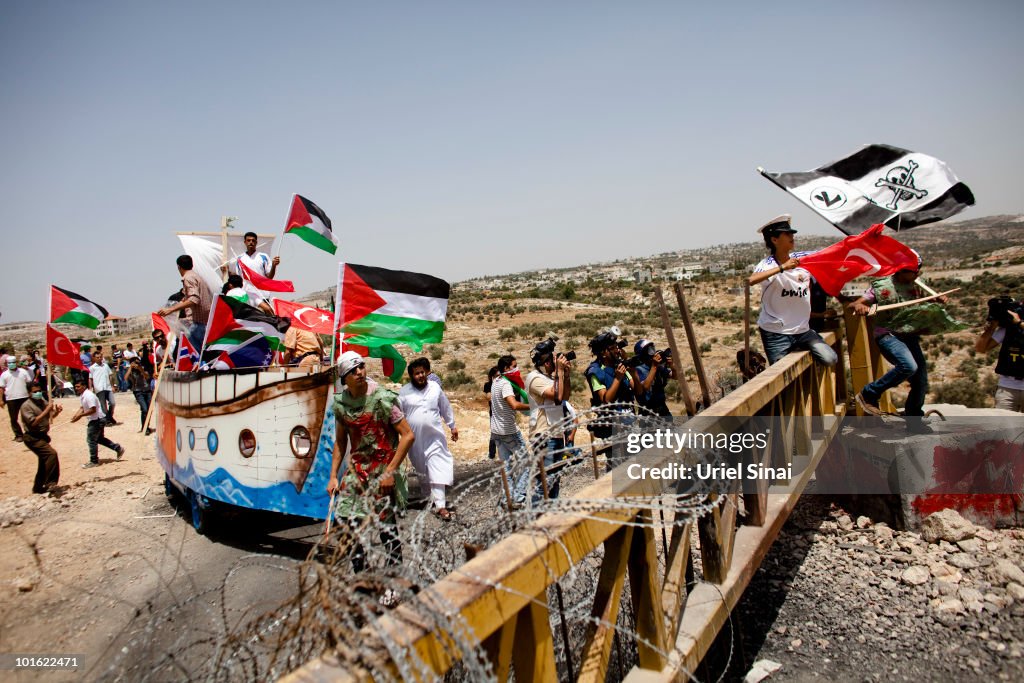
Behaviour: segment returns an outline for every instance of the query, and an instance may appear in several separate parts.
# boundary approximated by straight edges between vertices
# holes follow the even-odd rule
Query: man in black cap
[[[756,266],[748,281],[749,285],[761,284],[762,296],[758,325],[766,356],[771,365],[792,351],[809,350],[816,361],[827,366],[834,366],[838,360],[836,352],[809,326],[810,312],[811,274],[799,266],[800,258],[812,252],[793,252],[795,231],[792,227],[788,213],[771,220],[758,230],[771,253]]]

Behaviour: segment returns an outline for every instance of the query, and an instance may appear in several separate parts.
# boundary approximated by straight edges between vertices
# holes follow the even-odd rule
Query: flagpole
[[[173,333],[167,339],[168,347],[165,351],[165,355],[161,360],[161,364],[152,396],[143,427],[142,432],[144,436],[152,418],[153,412],[156,402],[156,397],[158,393],[170,355],[171,348],[176,339]]]
[[[279,238],[275,243],[274,256],[279,256],[282,243],[283,243],[283,238],[287,231],[288,225],[288,220],[291,214],[291,211],[298,193],[293,193],[292,201],[289,204],[281,234]]]
[[[338,281],[337,279],[335,302],[335,314],[333,326],[331,355],[330,357],[332,366],[335,362],[339,344],[339,333],[344,334],[340,328],[343,322],[343,304],[342,299],[345,262],[339,262]]]
[[[52,387],[52,362],[47,358],[47,370],[46,374],[47,390],[47,395],[49,398],[49,404],[52,406],[54,402]],[[49,348],[49,340],[50,336],[49,327],[52,321],[52,285],[48,292],[49,293],[47,305],[48,310],[47,323],[47,328],[45,338],[46,348]]]

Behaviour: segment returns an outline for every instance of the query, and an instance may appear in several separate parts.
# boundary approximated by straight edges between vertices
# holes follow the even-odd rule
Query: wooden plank
[[[702,394],[702,401],[705,408],[711,404],[711,400],[708,383],[692,320],[683,289],[682,282],[677,282],[674,288],[684,327]]]
[[[626,525],[604,543],[605,552],[600,571],[591,616],[602,622],[588,624],[585,642],[581,655],[581,669],[578,681],[602,683],[606,680],[608,664],[616,632],[615,627],[618,616],[630,547],[632,543],[634,527]],[[497,680],[506,680],[500,676]]]
[[[690,557],[690,543],[692,523],[673,526],[665,561],[665,570],[662,587],[662,610],[666,627],[667,642],[674,642],[687,592],[687,568]]]
[[[659,564],[654,533],[649,512],[645,512],[638,516],[638,521],[646,523],[634,532],[628,562],[634,614],[637,636],[638,666],[646,669],[661,670],[666,663],[665,656],[667,640],[664,617],[662,611],[661,583],[658,577]]]
[[[727,574],[732,562],[738,504],[738,494],[733,490],[726,494],[712,494],[710,500],[725,499],[708,514],[697,520],[697,525],[701,552],[704,580],[713,583],[721,583]],[[734,488],[738,487],[739,482],[735,481],[730,485]]]
[[[549,612],[546,602],[546,592],[542,592],[521,611],[517,620],[515,635],[515,644],[512,655],[512,661],[517,681],[557,681],[557,670],[555,658],[553,636],[549,622]]]
[[[696,415],[696,407],[687,383],[670,318],[665,303],[661,286],[657,286],[653,289],[658,303],[663,325],[672,354],[671,361],[677,382],[683,397],[684,405],[688,415]]]
[[[511,619],[500,629],[483,641],[482,645],[485,652],[492,665],[496,681],[507,681],[511,666],[518,620],[518,615],[513,615]]]
[[[767,508],[767,495],[770,482],[766,479],[759,479],[754,483],[753,490],[744,492],[744,506],[747,513],[746,524],[754,526],[761,526],[765,523]],[[751,462],[767,465],[769,461],[768,454],[771,446],[769,441],[769,449],[753,449],[754,457]],[[751,488],[748,481],[746,488]]]

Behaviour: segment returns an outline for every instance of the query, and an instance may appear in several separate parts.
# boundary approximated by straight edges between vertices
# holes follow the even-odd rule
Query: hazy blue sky
[[[312,198],[332,217],[344,261],[428,272],[450,280],[550,266],[563,266],[755,238],[754,228],[777,213],[792,212],[802,232],[842,235],[755,172],[758,164],[775,171],[806,170],[872,142],[885,142],[941,157],[972,187],[979,203],[962,217],[1024,212],[1017,161],[1024,158],[1023,2],[902,2],[671,2],[132,2],[5,0],[0,4],[0,159],[0,219],[5,243],[0,301],[3,322],[44,318],[50,282],[83,294],[124,316],[153,311],[178,284],[173,260],[181,251],[173,232],[216,228],[221,215],[238,215],[240,228],[280,233],[292,192]],[[282,248],[281,272],[304,292],[333,284],[337,260],[289,236]]]

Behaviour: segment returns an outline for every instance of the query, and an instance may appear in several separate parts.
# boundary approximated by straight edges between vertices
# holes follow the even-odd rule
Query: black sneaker
[[[16,442],[23,442],[23,437],[19,435],[14,438],[15,443]]]
[[[908,434],[932,434],[934,431],[931,426],[924,422],[923,418],[917,417],[906,418],[906,423],[905,427]]]
[[[116,450],[116,460],[120,461],[125,452],[125,448],[123,446],[119,446]]]
[[[82,465],[82,468],[86,469],[95,467],[100,465],[100,461],[94,461],[90,460],[90,461]]]

